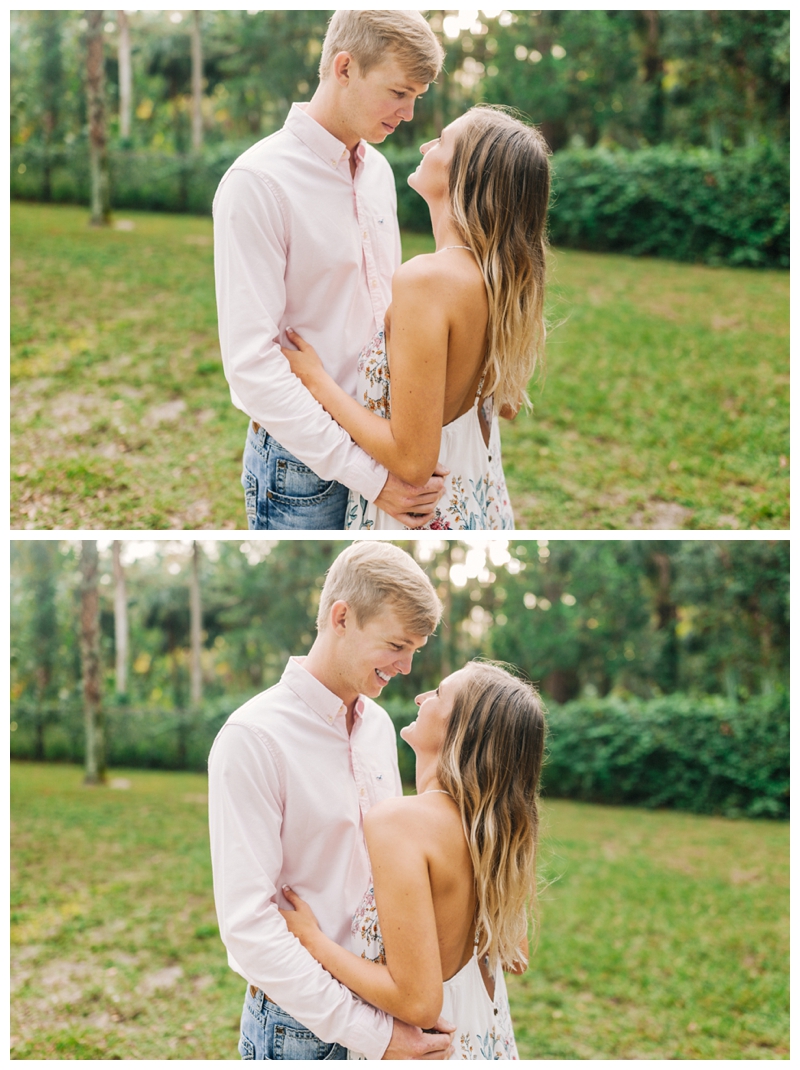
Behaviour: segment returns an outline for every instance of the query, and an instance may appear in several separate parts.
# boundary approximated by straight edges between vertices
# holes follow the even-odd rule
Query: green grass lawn
[[[547,529],[709,528],[788,528],[788,401],[789,273],[717,268],[558,250],[551,255],[548,301],[549,336],[546,377],[531,387],[534,411],[503,427],[504,460],[517,526]],[[246,419],[230,402],[219,355],[214,298],[211,221],[206,218],[127,212],[122,216],[134,229],[91,230],[84,209],[14,203],[11,207],[11,269],[12,413],[11,526],[15,528],[245,528],[239,478]],[[426,236],[405,235],[406,256],[432,248]]]
[[[788,825],[777,823],[729,820],[558,802],[545,804],[540,872],[548,883],[542,898],[540,940],[527,975],[508,980],[521,1058],[788,1058]],[[128,789],[84,788],[76,766],[12,764],[11,1057],[33,1059],[235,1059],[244,983],[228,969],[216,927],[208,852],[205,778],[195,774],[119,771]]]

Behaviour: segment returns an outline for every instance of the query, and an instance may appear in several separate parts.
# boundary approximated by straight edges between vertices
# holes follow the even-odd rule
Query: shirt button
[[[373,289],[374,288],[377,286],[377,280],[373,278],[371,281],[371,285]]]
[[[363,237],[365,240],[368,236],[368,232],[365,230],[363,233]]]

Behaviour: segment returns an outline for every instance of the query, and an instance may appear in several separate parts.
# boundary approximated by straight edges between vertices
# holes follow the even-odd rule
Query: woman
[[[358,357],[358,391],[364,406],[344,392],[325,371],[314,349],[289,328],[287,333],[296,350],[283,349],[293,370],[322,405],[366,451],[397,476],[414,485],[425,484],[438,462],[450,471],[435,515],[425,526],[436,529],[513,529],[513,517],[502,468],[497,413],[511,417],[528,401],[525,390],[544,345],[545,230],[550,181],[547,146],[539,131],[495,108],[478,105],[444,129],[441,137],[422,146],[422,163],[407,181],[428,202],[437,252],[416,257],[402,265],[393,277],[392,298],[383,327]],[[402,524],[352,493],[345,522],[348,528],[403,528]]]
[[[403,1021],[432,1029],[441,1015],[455,1026],[453,1059],[518,1059],[502,970],[523,971],[527,964],[527,907],[535,898],[535,861],[538,826],[537,793],[545,733],[543,710],[534,688],[495,665],[473,662],[445,679],[436,690],[417,697],[418,717],[400,733],[416,752],[417,796],[384,800],[367,813],[363,825],[372,868],[372,883],[353,919],[352,953],[322,934],[309,907],[288,888],[282,890],[295,910],[282,912],[290,930],[332,975],[364,999]]]

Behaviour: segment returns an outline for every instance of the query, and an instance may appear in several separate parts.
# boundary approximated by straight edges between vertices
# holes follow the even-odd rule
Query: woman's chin
[[[413,748],[413,730],[416,722],[412,722],[412,723],[402,728],[399,733],[401,738]]]

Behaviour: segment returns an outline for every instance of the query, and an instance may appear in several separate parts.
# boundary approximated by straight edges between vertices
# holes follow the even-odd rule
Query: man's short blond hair
[[[362,627],[386,608],[393,609],[404,626],[414,635],[427,636],[434,631],[441,617],[442,605],[428,577],[410,555],[391,543],[380,541],[362,541],[354,543],[339,555],[328,570],[320,598],[317,627],[320,632],[329,625],[331,607],[338,601],[345,601],[353,612],[358,626]]]
[[[438,40],[425,19],[418,11],[392,10],[384,11],[362,10],[338,10],[331,18],[323,45],[319,71],[320,81],[330,74],[335,56],[342,52],[350,53],[363,76],[383,61],[389,52],[396,59],[410,80],[428,85],[436,78],[444,60],[444,52]]]

